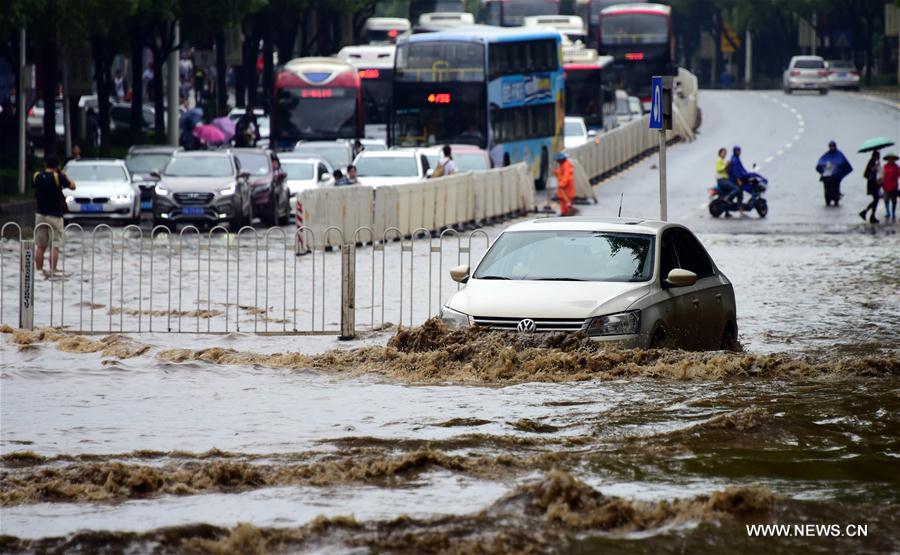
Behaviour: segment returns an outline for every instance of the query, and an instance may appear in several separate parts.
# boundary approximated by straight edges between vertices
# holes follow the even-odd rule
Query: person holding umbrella
[[[872,200],[863,211],[859,213],[860,217],[865,221],[869,210],[871,210],[871,216],[867,219],[871,223],[876,224],[880,222],[876,217],[877,206],[880,198],[881,184],[881,172],[880,155],[878,150],[872,150],[872,153],[864,171],[864,175],[867,185],[867,194],[872,196]]]

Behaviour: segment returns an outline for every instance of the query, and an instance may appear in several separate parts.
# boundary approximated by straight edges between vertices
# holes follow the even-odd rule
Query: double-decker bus
[[[614,60],[612,71],[618,88],[626,90],[631,95],[640,97],[645,106],[649,106],[650,98],[650,83],[652,75],[671,75],[675,74],[674,59],[674,37],[672,31],[672,15],[670,6],[659,4],[637,3],[612,6],[602,10],[599,16],[599,51],[601,55],[613,56]]]
[[[365,131],[365,136],[373,138],[385,138],[393,90],[393,74],[394,60],[396,47],[392,45],[364,45],[362,46],[348,46],[341,49],[338,54],[338,58],[350,64],[356,68],[361,82]]]
[[[394,104],[389,131],[389,144],[406,147],[448,144],[470,144],[487,150],[495,167],[523,161],[527,163],[539,188],[544,186],[549,172],[549,162],[562,147],[562,129],[565,112],[564,99],[564,84],[559,33],[536,28],[503,29],[495,27],[474,26],[458,30],[411,35],[398,41],[394,77]]]
[[[610,56],[600,57],[595,49],[577,48],[566,48],[564,52],[565,92],[566,116],[583,117],[588,129],[600,130],[612,128],[616,123],[615,119],[616,107],[615,88],[607,71],[613,60]]]
[[[421,15],[428,13],[459,13],[465,11],[464,0],[411,0],[409,10],[409,19],[414,25],[418,22]]]
[[[274,146],[279,149],[292,148],[299,140],[328,140],[360,137],[363,129],[363,118],[361,85],[359,75],[354,67],[336,58],[300,58],[289,61],[277,75],[274,88],[274,108],[271,115],[271,139]]]
[[[479,22],[488,25],[510,27],[523,26],[525,17],[543,15],[556,15],[560,14],[559,5],[559,0],[481,0],[479,11]]]
[[[614,5],[640,2],[643,0],[576,0],[575,10],[575,14],[581,17],[585,23],[587,28],[587,45],[592,48],[597,48],[599,17],[600,12],[604,9]]]

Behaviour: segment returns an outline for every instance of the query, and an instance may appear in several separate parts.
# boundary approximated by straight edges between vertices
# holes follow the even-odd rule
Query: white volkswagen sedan
[[[65,220],[90,219],[103,219],[120,221],[124,223],[139,223],[141,211],[140,204],[140,191],[137,184],[133,183],[131,176],[124,161],[111,159],[84,159],[70,162],[64,167],[64,172],[76,185],[76,190],[66,191],[66,201],[68,210],[65,216]]]
[[[357,156],[354,162],[357,172],[359,184],[375,187],[410,183],[425,180],[429,166],[426,155],[417,149],[399,149],[379,152],[364,151]]]
[[[733,288],[727,277],[718,269],[696,237],[685,227],[667,222],[626,219],[606,220],[570,217],[538,219],[510,226],[497,238],[473,272],[467,265],[451,269],[451,277],[466,286],[452,296],[442,308],[441,319],[451,327],[474,326],[521,332],[581,331],[595,340],[614,342],[621,347],[665,347],[700,350],[737,348],[737,323]]]

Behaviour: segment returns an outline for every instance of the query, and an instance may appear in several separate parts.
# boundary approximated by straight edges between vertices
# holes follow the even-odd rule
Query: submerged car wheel
[[[767,200],[759,198],[761,199],[757,199],[755,207],[760,217],[761,218],[765,218],[768,212]]]
[[[738,341],[736,331],[733,322],[728,322],[724,329],[721,341],[720,350],[727,351],[738,352],[742,349]]]
[[[724,201],[720,199],[716,198],[710,202],[708,206],[709,212],[714,218],[720,217],[725,210],[726,205]]]
[[[658,327],[654,332],[649,344],[649,348],[654,349],[660,349],[666,347],[667,337],[664,328]]]

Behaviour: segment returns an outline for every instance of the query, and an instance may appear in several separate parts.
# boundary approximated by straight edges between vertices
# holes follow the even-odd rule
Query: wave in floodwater
[[[741,378],[784,378],[797,379],[893,376],[900,375],[900,354],[834,355],[759,354],[724,352],[690,352],[675,350],[611,349],[582,335],[569,333],[528,335],[472,329],[451,331],[439,320],[433,318],[420,327],[400,330],[385,346],[370,346],[346,350],[338,349],[318,355],[308,355],[298,352],[276,353],[254,353],[219,347],[200,349],[163,349],[156,352],[156,359],[169,363],[202,362],[223,365],[255,366],[302,370],[312,369],[347,376],[374,374],[398,381],[416,383],[453,383],[504,384],[527,382],[562,382],[598,379],[609,380],[640,377],[685,380],[715,380]],[[23,348],[44,341],[55,342],[60,351],[98,353],[106,357],[129,358],[146,354],[152,347],[120,335],[112,335],[96,340],[52,329],[32,331],[5,329],[12,334],[12,342]]]

